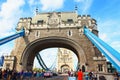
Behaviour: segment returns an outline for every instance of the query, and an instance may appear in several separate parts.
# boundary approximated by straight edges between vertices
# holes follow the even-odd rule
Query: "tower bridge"
[[[32,70],[33,66],[33,62],[35,57],[39,52],[40,51],[47,48],[58,47],[66,48],[73,51],[77,56],[78,60],[78,67],[82,69],[84,65],[85,71],[91,71],[108,72],[107,67],[106,57],[114,64],[118,71],[119,68],[120,70],[119,64],[119,60],[117,56],[118,54],[118,52],[114,51],[115,55],[114,57],[114,54],[112,54],[113,50],[110,51],[108,50],[113,48],[106,48],[110,45],[106,45],[104,42],[102,45],[102,41],[98,39],[98,33],[96,20],[90,17],[92,16],[88,15],[80,15],[75,12],[51,12],[47,13],[37,13],[35,16],[27,18],[20,18],[20,19],[17,25],[16,30],[19,31],[22,29],[24,29],[24,36],[22,37],[20,37],[15,40],[15,44],[13,49],[10,55],[16,58],[13,60],[13,64],[9,64],[10,62],[8,61],[4,61],[4,67],[5,69],[8,63],[9,67],[13,65],[12,69],[14,68],[20,71],[21,70]],[[4,39],[3,38],[0,42],[3,40],[4,42]],[[111,59],[111,56],[108,55],[112,55],[112,57]],[[84,27],[85,25],[86,27],[86,28]],[[104,56],[102,54],[103,52]],[[9,58],[10,59],[13,57]]]

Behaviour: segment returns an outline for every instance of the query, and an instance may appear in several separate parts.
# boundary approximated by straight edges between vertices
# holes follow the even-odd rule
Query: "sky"
[[[17,23],[21,17],[31,17],[35,15],[35,12],[36,6],[39,10],[39,12],[45,12],[62,11],[74,11],[76,5],[78,8],[78,14],[82,15],[85,14],[91,15],[91,17],[97,20],[97,25],[99,32],[99,36],[100,38],[111,46],[119,52],[120,52],[120,24],[119,26],[120,20],[120,0],[18,0],[0,0],[0,39],[11,34],[15,33],[16,31],[15,29],[17,25]],[[13,47],[14,43],[14,41],[12,41],[0,46],[0,55],[9,55]]]

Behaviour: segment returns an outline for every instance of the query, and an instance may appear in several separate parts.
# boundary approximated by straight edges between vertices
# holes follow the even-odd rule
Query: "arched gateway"
[[[11,53],[11,56],[15,56],[16,58],[15,62],[14,60],[14,64],[13,68],[15,68],[18,70],[31,70],[33,66],[33,62],[35,57],[38,53],[40,51],[46,48],[57,47],[61,47],[66,48],[71,50],[77,55],[79,64],[79,66],[81,69],[83,65],[87,71],[90,70],[95,71],[99,70],[99,66],[97,65],[101,64],[103,69],[103,72],[106,72],[106,61],[105,59],[98,50],[88,39],[83,33],[83,29],[85,24],[89,29],[90,30],[97,35],[98,33],[97,27],[96,20],[92,18],[88,15],[82,15],[84,16],[79,15],[75,12],[52,12],[50,13],[35,13],[37,14],[33,17],[27,18],[20,18],[17,28],[16,28],[18,31],[22,29],[23,27],[25,30],[25,36],[19,38],[15,40],[15,44],[14,48]]]

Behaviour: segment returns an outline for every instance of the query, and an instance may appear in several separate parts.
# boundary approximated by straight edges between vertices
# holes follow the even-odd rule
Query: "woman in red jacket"
[[[80,68],[77,74],[78,74],[78,80],[83,80],[83,72],[81,70]]]

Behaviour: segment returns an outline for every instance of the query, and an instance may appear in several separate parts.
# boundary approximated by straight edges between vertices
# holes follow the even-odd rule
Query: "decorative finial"
[[[78,13],[78,8],[76,4],[75,7],[75,12]]]
[[[38,7],[36,7],[36,16],[38,13]]]

